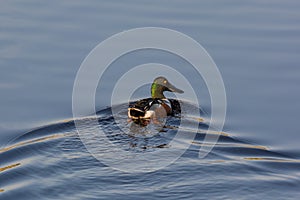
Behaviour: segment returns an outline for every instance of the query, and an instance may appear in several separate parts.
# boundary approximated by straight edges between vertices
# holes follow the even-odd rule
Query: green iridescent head
[[[153,82],[151,88],[151,94],[152,98],[159,98],[164,99],[166,98],[163,93],[165,91],[181,93],[185,92],[181,90],[172,85],[165,77],[157,77]]]

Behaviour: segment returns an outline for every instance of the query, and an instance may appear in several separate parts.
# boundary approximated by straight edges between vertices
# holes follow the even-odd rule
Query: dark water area
[[[207,132],[206,118],[196,119],[188,115],[182,115],[182,119],[189,122],[188,124],[201,121],[198,129],[193,130],[187,124],[183,127],[187,133],[196,132],[195,141],[186,140],[180,142],[191,143],[186,152],[175,162],[160,170],[144,173],[131,173],[119,171],[99,162],[86,148],[78,134],[73,120],[68,120],[44,126],[26,133],[10,142],[6,147],[0,150],[1,169],[1,186],[2,190],[1,198],[6,199],[122,199],[141,198],[150,199],[157,198],[178,199],[187,198],[194,199],[221,198],[258,198],[270,199],[281,197],[285,199],[296,198],[298,194],[300,161],[292,156],[279,153],[265,147],[247,143],[238,139],[225,132],[220,135],[219,139],[212,152],[204,159],[198,157],[199,148],[203,145],[212,145],[204,142],[205,134],[217,134],[212,132]],[[165,128],[154,135],[142,135],[140,131],[133,135],[127,135],[118,129],[110,110],[106,109],[98,112],[99,128],[105,130],[106,135],[112,142],[117,143],[125,150],[135,152],[141,155],[145,155],[150,151],[170,147],[166,145],[175,134],[179,124],[178,117],[168,117]],[[89,123],[89,116],[78,120],[86,123],[84,129],[91,135],[94,131]],[[127,104],[120,105],[120,114],[125,120],[127,117],[126,112]],[[94,145],[101,145],[101,141],[96,140]],[[131,124],[124,120],[124,126]]]
[[[300,128],[299,123],[300,97],[299,89],[300,81],[300,2],[295,0],[279,1],[239,1],[235,0],[199,1],[194,0],[184,1],[139,1],[135,0],[123,1],[52,1],[42,2],[34,0],[24,1],[1,1],[0,13],[0,199],[151,199],[155,198],[180,199],[298,199],[300,186],[299,157]],[[101,42],[111,36],[122,31],[145,26],[169,28],[186,34],[194,39],[204,47],[213,59],[221,73],[225,85],[227,100],[227,114],[223,130],[214,146],[204,140],[207,135],[216,136],[214,132],[206,132],[209,123],[210,97],[204,82],[195,76],[194,72],[186,61],[168,53],[159,51],[137,51],[121,57],[112,64],[108,72],[116,76],[105,77],[99,85],[95,98],[99,126],[111,141],[125,151],[134,152],[140,155],[172,149],[167,143],[175,137],[179,124],[178,117],[168,117],[167,126],[157,134],[143,135],[136,134],[128,135],[120,133],[111,115],[108,95],[115,83],[115,79],[131,67],[147,63],[162,63],[181,70],[193,85],[199,85],[195,90],[204,111],[202,120],[189,113],[183,114],[183,133],[196,135],[194,140],[183,138],[177,142],[190,146],[179,159],[164,168],[145,173],[130,173],[114,169],[94,157],[86,148],[76,130],[72,113],[72,91],[76,74],[82,62],[92,49]],[[126,113],[127,105],[126,99],[120,99],[120,116],[121,126],[129,129]],[[149,86],[141,86],[134,95],[135,99],[149,97]],[[88,115],[77,120],[85,125],[86,133],[94,133]],[[212,151],[203,159],[199,158],[199,150],[204,146],[213,147]],[[109,149],[102,148],[101,141],[96,140],[91,143],[96,148],[100,147],[109,155]],[[200,122],[198,131],[192,125]],[[182,94],[182,99],[185,104],[190,104]],[[161,156],[157,161],[163,161],[167,157]]]

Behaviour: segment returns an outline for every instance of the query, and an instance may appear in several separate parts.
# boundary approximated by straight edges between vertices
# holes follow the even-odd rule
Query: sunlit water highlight
[[[200,119],[184,113],[181,118],[191,123],[199,123],[199,130],[194,130],[188,127],[184,127],[186,134],[193,132],[197,133],[194,141],[180,141],[192,143],[190,148],[175,162],[163,169],[149,173],[126,173],[116,170],[100,162],[89,153],[81,141],[72,119],[44,126],[28,132],[14,140],[0,150],[0,158],[1,162],[0,175],[1,181],[0,186],[3,199],[48,199],[120,198],[137,198],[141,196],[150,199],[154,197],[199,198],[208,198],[212,196],[227,196],[239,198],[241,195],[252,196],[254,192],[261,192],[260,197],[268,198],[273,196],[280,195],[286,198],[293,197],[299,192],[295,189],[299,186],[299,174],[300,160],[274,151],[266,147],[248,143],[226,133],[207,132],[207,115]],[[160,148],[169,148],[168,143],[176,133],[181,117],[168,117],[165,127],[155,134],[149,135],[136,132],[128,135],[121,131],[116,124],[109,108],[97,112],[99,127],[103,129],[110,140],[125,150],[145,154],[150,151],[155,151]],[[198,159],[198,151],[202,145],[212,145],[203,141],[205,134],[220,134],[220,138],[215,146],[205,159]],[[119,115],[123,118],[123,124],[117,125],[127,127],[133,124],[128,123],[126,113],[128,104],[118,105],[120,111]],[[92,134],[95,129],[89,126],[89,116],[78,120],[84,121],[86,125],[85,130]],[[94,141],[92,145],[96,147],[101,145],[101,141]],[[276,190],[271,189],[276,186]]]

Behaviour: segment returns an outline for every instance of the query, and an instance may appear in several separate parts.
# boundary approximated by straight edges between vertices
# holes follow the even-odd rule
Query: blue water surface
[[[280,1],[250,0],[245,1],[229,0],[205,1],[187,0],[161,1],[157,0],[147,1],[130,0],[102,1],[89,0],[85,1],[40,1],[32,0],[26,1],[13,0],[0,2],[0,70],[0,199],[151,199],[156,198],[177,199],[296,199],[299,195],[299,153],[300,129],[299,125],[300,95],[299,91],[300,79],[300,2],[295,0]],[[72,121],[72,90],[77,71],[84,59],[95,46],[112,35],[128,29],[147,26],[170,28],[188,35],[200,43],[212,57],[219,69],[225,85],[227,97],[227,114],[223,134],[212,152],[204,159],[198,159],[198,152],[203,140],[203,133],[193,130],[197,135],[194,141],[184,155],[174,163],[163,169],[149,173],[133,174],[115,170],[95,159],[84,147],[77,134]],[[186,75],[192,77],[193,72],[185,61],[165,52],[153,51],[143,51],[130,54],[121,58],[113,64],[112,73],[120,73],[119,69],[151,62],[163,63],[172,66],[181,66]],[[110,128],[111,122],[110,113],[105,110],[109,103],[100,101],[114,83],[114,79],[106,78],[101,91],[96,94],[97,110],[105,114],[106,118],[99,118],[99,124],[103,123]],[[132,140],[116,134],[115,140],[122,141],[128,150],[144,149],[149,146],[153,147],[164,144],[166,135],[162,134],[160,139],[156,137],[148,143]],[[200,85],[196,93],[201,97],[201,107],[209,113],[210,109],[209,95],[202,80],[190,78],[191,83]],[[149,94],[148,87],[140,88],[141,96]],[[168,129],[165,133],[172,135],[172,129]],[[205,118],[204,125],[208,124],[209,118]],[[122,108],[126,111],[126,99]]]

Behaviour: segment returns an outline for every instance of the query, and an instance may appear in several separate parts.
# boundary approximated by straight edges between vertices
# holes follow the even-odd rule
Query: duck
[[[155,122],[157,122],[157,119],[166,117],[168,115],[172,115],[176,109],[180,108],[178,101],[173,99],[169,99],[165,97],[164,92],[168,91],[169,92],[173,92],[182,94],[184,91],[177,88],[172,84],[163,76],[158,76],[160,77],[155,78],[151,86],[151,98],[142,99],[135,102],[129,105],[128,111],[128,115],[129,121],[132,121],[137,124],[144,125],[148,125],[152,119]]]

